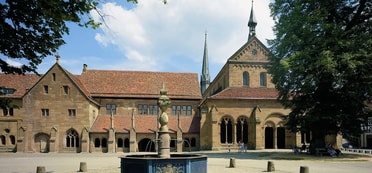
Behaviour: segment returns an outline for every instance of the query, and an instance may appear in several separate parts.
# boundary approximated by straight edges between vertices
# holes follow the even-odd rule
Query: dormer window
[[[13,93],[17,90],[16,89],[10,88],[0,87],[0,95],[15,94]]]

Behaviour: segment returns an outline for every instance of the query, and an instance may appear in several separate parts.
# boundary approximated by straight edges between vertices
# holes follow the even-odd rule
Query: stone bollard
[[[46,171],[45,167],[43,166],[37,166],[37,168],[36,173],[45,173]]]
[[[229,167],[231,168],[235,168],[236,167],[235,158],[230,158],[230,163]]]
[[[272,161],[268,161],[267,170],[267,172],[275,172],[275,167],[273,162]]]
[[[79,172],[87,172],[87,163],[85,162],[80,162],[80,167]]]
[[[306,166],[300,166],[300,173],[309,173],[309,168]]]

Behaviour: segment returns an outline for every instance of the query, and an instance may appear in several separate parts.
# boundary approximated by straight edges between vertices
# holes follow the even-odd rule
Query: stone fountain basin
[[[195,154],[171,154],[169,158],[159,158],[157,154],[145,154],[143,155],[129,155],[120,157],[121,161],[121,173],[207,173],[207,156],[203,155]]]

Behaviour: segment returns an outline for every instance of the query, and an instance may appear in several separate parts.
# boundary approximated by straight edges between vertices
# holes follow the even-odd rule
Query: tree
[[[41,63],[44,58],[55,53],[59,47],[65,43],[63,39],[64,34],[69,34],[69,29],[67,26],[67,22],[77,23],[81,26],[90,26],[97,27],[92,18],[88,17],[86,21],[82,20],[86,15],[98,5],[94,0],[82,0],[74,1],[56,0],[52,1],[46,0],[9,0],[0,2],[0,31],[1,35],[0,40],[0,53],[10,58],[17,59],[20,61],[26,61],[26,63],[20,67],[11,66],[0,56],[0,68],[3,73],[14,73],[23,74],[27,72],[35,72],[36,74],[37,65]]]
[[[59,47],[65,43],[62,37],[70,32],[67,23],[77,23],[79,26],[96,28],[101,24],[94,22],[89,13],[93,10],[99,13],[97,6],[100,1],[98,0],[13,0],[0,1],[0,31],[1,35],[0,40],[0,53],[6,57],[0,56],[0,71],[7,73],[14,73],[23,74],[28,72],[32,72],[36,73],[37,65],[39,65],[45,57],[55,54]],[[5,57],[16,59],[24,63],[21,67],[16,67],[11,65],[5,61]],[[129,2],[137,3],[137,0],[126,0]],[[166,4],[166,0],[162,1]]]
[[[328,134],[358,135],[362,133],[361,125],[367,121],[368,116],[372,116],[371,111],[366,104],[371,103],[372,85],[372,50],[372,2],[367,0],[331,0],[323,1],[301,0],[277,0],[270,4],[271,14],[275,21],[274,30],[276,37],[269,42],[272,53],[268,70],[272,75],[272,80],[279,92],[278,100],[287,108],[291,109],[288,118],[287,127],[294,132],[303,131],[311,131],[315,145],[324,146],[324,137]]]

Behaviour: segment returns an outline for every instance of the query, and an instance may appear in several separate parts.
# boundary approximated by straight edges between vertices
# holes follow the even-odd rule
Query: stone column
[[[160,97],[158,100],[158,105],[162,113],[159,118],[160,128],[158,133],[159,133],[158,155],[159,158],[170,158],[170,137],[168,128],[167,123],[168,125],[168,116],[166,112],[167,109],[171,102],[169,98],[166,96],[167,92],[167,91],[163,82],[163,86],[161,90],[160,91]]]

